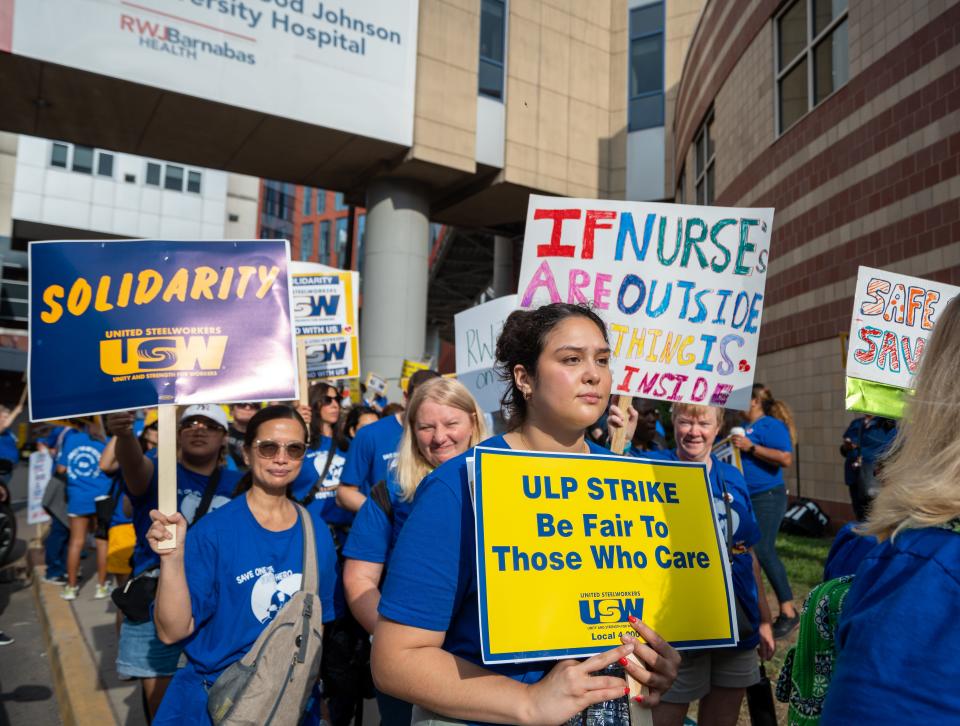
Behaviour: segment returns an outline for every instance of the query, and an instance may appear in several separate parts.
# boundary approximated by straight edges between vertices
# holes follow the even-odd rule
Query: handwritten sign
[[[607,322],[613,356],[614,394],[740,408],[748,408],[756,359],[773,218],[773,209],[745,209],[530,196],[519,285],[519,307],[532,308],[554,302],[589,303]]]
[[[359,376],[359,344],[357,291],[359,282],[357,273],[308,262],[290,262],[293,309],[297,337],[305,343],[307,374],[308,380],[354,378]]]
[[[517,306],[517,295],[508,295],[471,308],[455,315],[456,372],[458,378],[474,396],[483,411],[491,413],[498,412],[505,385],[494,372],[496,344],[505,320]]]
[[[206,241],[115,240],[36,242],[30,243],[30,291],[29,402],[32,421],[168,404],[214,403],[259,400],[289,400],[297,397],[294,345],[287,270],[288,246],[284,240]]]
[[[32,453],[29,458],[28,480],[27,525],[42,524],[50,522],[50,517],[44,509],[42,503],[44,494],[52,474],[53,460],[49,453],[39,450]]]
[[[714,505],[704,465],[672,462],[655,463],[612,456],[547,454],[477,447],[474,458],[474,476],[482,655],[485,663],[587,656],[620,644],[619,634],[632,631],[627,618],[639,617],[678,648],[735,645],[737,633],[728,560],[715,523]]]

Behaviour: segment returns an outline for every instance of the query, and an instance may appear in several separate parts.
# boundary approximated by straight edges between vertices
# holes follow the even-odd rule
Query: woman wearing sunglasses
[[[307,448],[307,426],[298,412],[284,404],[262,408],[248,423],[243,451],[249,470],[240,481],[235,499],[188,530],[182,514],[166,516],[155,510],[150,513],[153,523],[146,537],[161,562],[154,615],[160,640],[168,644],[188,639],[184,648],[188,663],[175,674],[153,724],[211,723],[207,714],[207,689],[230,664],[241,658],[301,584],[303,561],[303,531],[296,507],[289,497],[289,486],[299,473]],[[319,593],[324,623],[335,618],[333,599],[337,574],[335,549],[327,528],[316,514],[312,514],[319,573]],[[165,525],[176,525],[176,548],[159,550],[160,541],[171,538]]]

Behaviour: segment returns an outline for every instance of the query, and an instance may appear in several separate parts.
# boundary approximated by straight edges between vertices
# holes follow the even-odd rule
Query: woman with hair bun
[[[621,645],[580,662],[572,660],[483,665],[481,656],[473,507],[467,474],[468,451],[442,464],[419,485],[414,508],[395,546],[380,601],[371,662],[378,688],[415,705],[412,724],[445,723],[560,724],[592,704],[621,697],[627,692],[625,679],[593,674],[619,661],[630,675],[651,689],[642,704],[651,708],[675,679],[680,655],[640,620],[632,619],[631,626],[646,642],[624,634]],[[585,429],[599,419],[608,402],[611,388],[610,351],[604,322],[587,307],[557,302],[531,311],[514,311],[507,320],[496,347],[497,366],[508,387],[502,402],[511,431],[483,442],[486,447],[559,453],[610,453],[585,439]],[[626,658],[634,653],[647,667],[643,669]]]
[[[788,406],[781,401],[775,400],[770,390],[761,383],[754,383],[749,408],[740,414],[746,423],[746,429],[732,435],[732,443],[740,450],[744,477],[750,492],[753,507],[761,533],[761,539],[756,545],[755,550],[762,569],[770,581],[779,602],[779,614],[773,625],[773,633],[776,639],[783,638],[799,625],[799,618],[785,568],[776,551],[776,537],[787,507],[787,497],[783,469],[792,466],[796,431],[792,414]]]

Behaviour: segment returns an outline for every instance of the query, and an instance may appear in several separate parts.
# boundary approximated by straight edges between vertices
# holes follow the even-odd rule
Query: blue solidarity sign
[[[185,242],[139,240],[131,241],[34,242],[30,246],[30,308],[29,397],[32,421],[172,403],[210,403],[255,400],[288,400],[296,398],[295,361],[285,241]]]

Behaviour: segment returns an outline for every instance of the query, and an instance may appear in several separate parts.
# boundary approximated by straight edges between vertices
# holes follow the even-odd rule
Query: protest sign
[[[431,362],[430,358],[426,361],[416,361],[408,359],[403,359],[402,368],[399,382],[401,391],[406,392],[410,377],[416,372],[420,370],[425,370],[429,369]]]
[[[735,645],[737,634],[731,582],[725,549],[716,524],[713,499],[703,465],[673,462],[656,463],[610,456],[549,454],[478,447],[473,456],[482,655],[485,663],[586,656],[620,644],[619,634],[632,632],[627,618],[639,617],[678,648]]]
[[[304,345],[308,380],[359,377],[358,282],[358,273],[313,263],[290,262],[294,322],[298,338]]]
[[[483,411],[492,413],[500,411],[500,402],[506,386],[497,376],[494,370],[496,343],[507,317],[516,308],[517,295],[508,295],[466,310],[455,315],[455,344],[457,377],[467,388],[475,398]]]
[[[608,325],[614,370],[613,394],[747,409],[754,375],[773,216],[773,209],[744,209],[633,202],[558,198],[530,195],[518,292],[520,308],[534,308],[551,302],[590,303]]]
[[[37,450],[30,454],[28,468],[28,487],[27,520],[28,525],[41,524],[49,522],[51,518],[44,509],[42,503],[45,490],[52,474],[53,462],[49,452]]]
[[[29,350],[30,416],[33,421],[168,404],[177,404],[296,399],[296,382],[285,241],[187,241],[132,240],[31,242],[30,247],[30,343]]]
[[[743,470],[740,451],[737,447],[733,446],[731,437],[727,437],[721,441],[716,443],[712,449],[712,454],[719,460],[730,465],[735,467],[742,472]]]
[[[939,312],[960,292],[959,287],[878,269],[860,266],[858,274],[846,361],[846,409],[895,418],[902,416],[905,391],[910,391],[928,339],[936,323]]]

